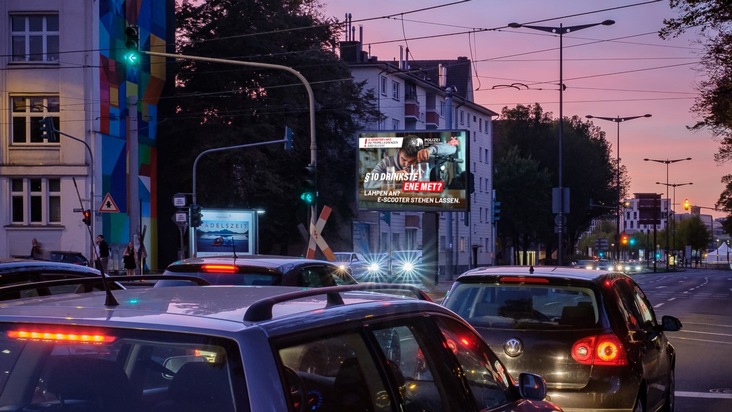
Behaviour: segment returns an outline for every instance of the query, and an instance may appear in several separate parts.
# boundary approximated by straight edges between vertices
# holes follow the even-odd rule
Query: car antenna
[[[237,258],[236,251],[236,245],[234,236],[233,235],[231,236],[232,242],[232,246],[233,256],[235,260]]]
[[[118,302],[112,293],[108,283],[108,275],[104,273],[99,256],[96,252],[96,248],[92,247],[92,257],[96,268],[99,268],[101,275],[103,287],[106,295],[105,302],[105,306],[119,306]],[[84,210],[84,206],[81,198],[75,177],[72,177],[81,209]],[[94,234],[93,236],[91,225],[86,225],[92,246],[94,245]]]

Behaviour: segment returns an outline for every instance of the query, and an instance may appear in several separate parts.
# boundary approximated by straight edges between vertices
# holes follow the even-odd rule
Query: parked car
[[[100,272],[96,269],[85,266],[69,263],[17,258],[0,258],[0,300],[16,299],[24,297],[40,296],[63,293],[72,293],[77,290],[78,286],[72,285],[63,285],[48,287],[31,288],[21,291],[5,289],[10,286],[42,281],[92,277],[101,277]],[[112,284],[112,287],[121,288],[118,284]]]
[[[50,255],[49,260],[59,262],[71,263],[84,266],[89,266],[89,261],[81,252],[71,251],[66,251],[57,250],[53,251],[50,251]]]
[[[331,286],[357,283],[347,270],[334,263],[320,260],[283,256],[261,255],[245,255],[241,256],[215,256],[190,258],[174,262],[167,267],[163,274],[191,275],[203,278],[213,285],[225,284],[234,285],[271,285],[313,287]],[[175,286],[189,283],[176,280],[159,280],[154,287]]]
[[[673,410],[674,400],[676,352],[664,333],[677,330],[682,326],[678,318],[665,316],[658,322],[651,303],[633,279],[623,273],[555,267],[492,267],[471,270],[458,277],[442,303],[471,323],[486,340],[512,374],[524,370],[545,376],[550,400],[567,410],[627,410],[640,411]]]
[[[349,411],[560,411],[554,404],[542,400],[547,392],[542,377],[521,373],[515,381],[477,333],[454,313],[434,303],[373,292],[378,285],[364,284],[299,290],[275,286],[202,286],[136,289],[115,292],[117,304],[105,304],[105,295],[96,292],[72,297],[53,297],[18,300],[4,304],[0,316],[0,347],[5,349],[0,361],[4,376],[0,381],[0,410],[81,410],[93,412],[162,411],[232,412],[237,411],[298,411],[332,412]]]
[[[365,256],[361,253],[355,252],[334,252],[336,260],[334,263],[338,264],[344,269],[348,269],[351,275],[358,281],[362,281],[367,278],[369,266],[369,262]]]

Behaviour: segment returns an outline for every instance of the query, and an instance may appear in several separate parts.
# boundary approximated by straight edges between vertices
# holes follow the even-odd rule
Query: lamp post
[[[668,183],[656,182],[657,185],[664,185],[668,187],[673,187],[673,197],[672,206],[676,204],[675,199],[675,195],[676,187],[678,187],[688,185],[693,185],[693,183],[692,182],[682,183]],[[673,239],[672,244],[674,249],[676,248],[675,239],[675,224],[676,226],[675,219],[676,221],[675,216],[674,217],[673,230]],[[675,215],[675,211],[674,209],[674,214]]]
[[[616,197],[617,201],[616,212],[616,232],[615,237],[617,246],[615,251],[616,257],[618,260],[620,255],[619,245],[620,227],[621,203],[621,182],[620,159],[620,152],[619,148],[620,138],[620,123],[640,118],[647,118],[652,116],[650,113],[638,116],[618,117],[609,117],[586,115],[585,117],[592,120],[593,118],[602,120],[611,121],[617,123],[617,134],[616,155],[617,159],[616,170],[616,190],[617,192]]]
[[[673,163],[684,161],[691,160],[691,156],[686,158],[672,159],[656,159],[644,158],[643,161],[649,161],[659,163],[666,164],[666,185],[667,191],[666,195],[670,203],[669,192],[669,165]],[[666,224],[667,228],[666,243],[665,254],[666,252],[666,267],[668,270],[669,252],[669,233],[670,211],[670,207],[667,207],[667,219]]]
[[[608,26],[614,24],[615,20],[607,20],[596,23],[564,27],[561,23],[558,27],[546,26],[524,25],[517,23],[509,23],[507,27],[514,28],[527,28],[559,35],[559,105],[558,162],[558,202],[559,206],[557,215],[558,251],[557,249],[558,265],[563,265],[563,244],[565,220],[565,209],[563,181],[563,173],[562,175],[563,164],[563,93],[565,86],[563,83],[563,35],[569,33],[600,25],[604,25]]]

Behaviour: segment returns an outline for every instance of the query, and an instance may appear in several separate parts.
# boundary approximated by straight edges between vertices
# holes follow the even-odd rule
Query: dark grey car
[[[459,314],[476,328],[508,368],[509,372],[528,371],[542,375],[546,379],[550,399],[566,410],[603,411],[607,410],[642,411],[673,410],[674,400],[676,352],[664,333],[679,330],[682,323],[675,317],[665,316],[658,322],[652,305],[636,282],[624,273],[540,266],[533,269],[526,267],[497,267],[474,269],[460,276],[452,286],[442,304]]]
[[[245,255],[241,256],[212,256],[186,259],[174,262],[168,266],[163,274],[191,275],[203,278],[213,285],[268,285],[314,287],[344,285],[357,283],[349,273],[337,264],[325,261],[284,256],[260,255]],[[161,280],[156,283],[155,287],[171,286],[187,284],[187,282],[171,280]]]

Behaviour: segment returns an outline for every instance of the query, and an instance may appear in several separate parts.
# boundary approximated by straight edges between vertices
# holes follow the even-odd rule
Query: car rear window
[[[524,329],[567,329],[590,328],[596,325],[599,319],[598,305],[593,292],[588,288],[547,285],[526,285],[482,284],[461,283],[452,291],[445,305],[475,326]]]
[[[236,343],[228,340],[195,335],[112,329],[17,324],[0,326],[0,345],[3,355],[0,359],[0,410],[67,410],[82,411],[182,410],[184,406],[200,405],[201,410],[215,405],[217,411],[236,411],[235,402],[241,405],[244,394],[236,394],[230,389],[243,379]]]
[[[166,272],[167,274],[184,275],[189,275],[199,277],[204,279],[213,285],[279,285],[281,282],[281,276],[276,276],[271,272],[259,273],[249,271],[245,273],[225,273],[177,270],[169,268]],[[157,282],[161,286],[167,286],[190,285],[191,282],[175,280],[161,280]]]

